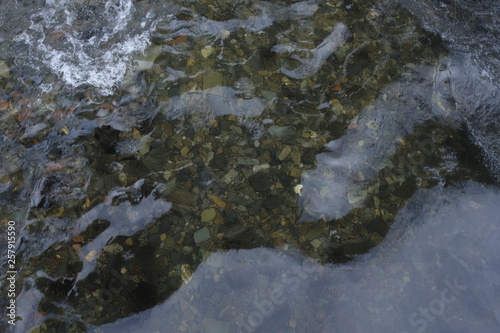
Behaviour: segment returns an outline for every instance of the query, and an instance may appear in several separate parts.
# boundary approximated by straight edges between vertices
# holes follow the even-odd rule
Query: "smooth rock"
[[[219,208],[224,209],[226,208],[226,202],[225,202],[221,199],[215,195],[210,194],[206,196],[209,198],[207,199],[209,199],[219,207]]]
[[[236,170],[232,169],[222,178],[222,182],[226,183],[230,183],[238,176],[238,172]]]
[[[204,47],[201,51],[201,53],[204,58],[207,58],[214,52],[214,48],[213,47],[209,45],[209,46]]]
[[[268,175],[263,172],[258,172],[248,178],[250,184],[254,189],[254,190],[258,192],[268,190],[269,188],[272,184],[270,180]]]
[[[269,126],[268,132],[272,135],[282,138],[288,137],[293,135],[295,133],[295,129],[293,127],[287,126],[278,126],[274,125],[270,127]]]
[[[278,156],[278,159],[281,161],[285,160],[290,154],[292,149],[290,146],[285,146],[281,151]]]
[[[6,62],[4,61],[0,61],[0,77],[9,78],[10,78],[10,73],[9,68]]]
[[[218,86],[222,86],[222,75],[221,73],[212,71],[212,72],[207,73],[203,78],[203,88],[204,90]]]
[[[154,64],[155,59],[162,53],[162,46],[158,45],[157,45],[150,48],[140,56],[136,59],[136,63],[135,70],[139,71],[148,70],[152,68]]]
[[[211,238],[208,228],[205,227],[198,230],[194,233],[194,237],[195,243],[200,243],[207,240]]]
[[[210,207],[202,212],[201,215],[201,221],[204,223],[209,223],[213,221],[215,219],[216,215],[216,209],[212,207]]]
[[[277,94],[275,92],[269,91],[264,91],[263,90],[262,95],[266,100],[271,101],[275,99],[276,97],[277,99]]]

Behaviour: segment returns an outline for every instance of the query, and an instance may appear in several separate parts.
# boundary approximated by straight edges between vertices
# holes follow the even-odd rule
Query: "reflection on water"
[[[88,332],[112,332],[161,331],[164,327],[188,332],[275,332],[291,330],[302,332],[459,332],[466,326],[468,331],[481,332],[496,332],[500,327],[500,313],[499,302],[500,256],[499,191],[472,182],[453,187],[419,191],[400,213],[383,243],[369,253],[346,265],[320,265],[315,261],[289,251],[262,249],[233,251],[212,254],[197,270],[187,284],[183,286],[166,302],[152,309],[115,323],[90,328]]]
[[[499,175],[499,117],[497,16],[484,12],[491,1],[473,2],[464,0],[435,2],[393,1],[256,1],[250,0],[162,1],[96,0],[24,2],[0,1],[0,188],[0,230],[6,230],[8,220],[16,221],[16,326],[0,322],[0,328],[16,332],[170,331],[189,332],[489,332],[499,330],[498,295],[498,193],[491,180]],[[0,281],[3,296],[7,295],[6,275]],[[456,20],[470,13],[474,23]],[[14,297],[0,297],[2,309]],[[0,249],[3,254],[7,239],[0,237]]]

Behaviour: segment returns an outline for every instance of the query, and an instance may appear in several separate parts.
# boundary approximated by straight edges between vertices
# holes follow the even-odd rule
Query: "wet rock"
[[[205,210],[201,213],[201,221],[204,223],[209,223],[213,221],[215,219],[216,215],[216,209],[212,207]]]
[[[256,242],[256,232],[255,228],[250,226],[246,226],[229,232],[223,235],[223,240],[227,248],[246,249],[250,249],[254,247]]]
[[[232,169],[222,178],[222,182],[230,184],[228,183],[230,183],[234,181],[238,175],[238,172],[236,170]]]
[[[243,156],[239,157],[238,157],[237,161],[239,165],[257,165],[259,164],[259,160],[255,158],[251,158]]]
[[[343,242],[340,249],[343,254],[348,255],[362,254],[368,252],[371,248],[375,246],[375,244],[371,239],[365,238],[359,238],[361,239],[357,239],[347,240]]]
[[[10,73],[9,68],[6,62],[0,60],[0,77],[9,78],[10,78]]]
[[[263,202],[263,201],[261,198],[260,200],[256,200],[252,202],[254,203],[250,206],[248,211],[250,215],[254,215],[258,214],[258,213],[262,206]]]
[[[270,167],[269,163],[265,163],[257,165],[252,168],[252,171],[255,173],[260,172],[258,171],[269,169]]]
[[[225,202],[217,196],[213,195],[209,194],[211,195],[207,195],[208,199],[209,199],[219,207],[219,208],[224,209],[226,208],[226,202]]]
[[[194,237],[195,243],[200,243],[207,240],[211,238],[208,228],[205,227],[198,230],[194,233]]]
[[[210,163],[210,167],[215,168],[213,169],[225,170],[225,169],[227,166],[227,157],[223,154],[216,154],[213,158]]]
[[[248,180],[250,184],[254,189],[255,191],[260,192],[268,190],[272,184],[271,179],[270,179],[268,174],[263,172],[259,172],[249,177]]]
[[[166,267],[169,263],[169,257],[167,255],[163,255],[157,258],[158,264],[161,267]]]
[[[282,196],[277,195],[273,195],[264,200],[263,207],[264,207],[268,209],[273,210],[281,206],[284,200]]]
[[[191,266],[187,264],[183,264],[182,266],[181,264],[181,278],[184,283],[188,283],[190,280],[193,273],[193,270]]]
[[[277,94],[275,92],[269,91],[265,91],[261,93],[263,94],[262,95],[266,100],[271,101],[275,99],[276,97],[277,99]]]
[[[103,251],[109,253],[118,253],[124,250],[123,249],[118,243],[114,243],[103,247]]]
[[[319,248],[320,244],[321,246],[321,241],[317,239],[313,239],[315,240],[311,241],[311,245],[315,248]]]
[[[204,90],[218,86],[222,86],[222,74],[218,72],[213,71],[208,73],[203,77],[203,88]]]
[[[204,58],[208,58],[214,51],[214,50],[213,46],[209,45],[205,47],[201,50],[201,53]]]
[[[192,205],[194,201],[194,194],[185,190],[181,189],[178,189],[166,198],[172,203],[172,209],[179,212],[183,214],[190,210]]]
[[[289,146],[285,146],[280,152],[278,155],[278,160],[282,161],[286,159],[290,154],[292,150],[293,149]]]
[[[148,70],[152,68],[154,64],[155,59],[161,54],[162,50],[162,46],[156,45],[151,47],[139,57],[135,60],[136,64],[135,70],[138,71]]]
[[[295,129],[293,127],[289,126],[278,126],[274,125],[269,127],[268,132],[272,135],[282,138],[286,138],[294,135],[295,131]]]

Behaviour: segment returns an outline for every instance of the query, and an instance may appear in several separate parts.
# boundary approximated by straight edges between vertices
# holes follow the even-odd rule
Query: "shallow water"
[[[4,261],[1,307],[6,309],[2,329],[13,332],[113,332],[117,331],[214,332],[496,332],[500,325],[498,241],[499,113],[497,8],[489,1],[416,2],[411,0],[334,2],[326,1],[143,1],[121,0],[43,1],[20,5],[9,0],[0,2],[0,150],[4,157],[0,165],[0,221],[6,236],[0,240]],[[9,221],[15,221],[15,267],[8,269]],[[15,303],[15,326],[8,316],[13,299]]]

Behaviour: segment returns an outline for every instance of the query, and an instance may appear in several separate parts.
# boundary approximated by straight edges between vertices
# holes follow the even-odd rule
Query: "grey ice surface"
[[[320,325],[323,332],[468,332],[500,332],[500,211],[498,190],[469,182],[454,187],[419,190],[400,212],[386,239],[378,246],[350,263],[342,265],[321,265],[298,254],[287,254],[273,249],[234,250],[224,253],[215,253],[199,266],[188,284],[184,285],[169,299],[154,308],[109,324],[89,328],[87,332],[110,332],[161,331],[163,327],[177,328],[182,324],[181,305],[188,303],[196,321],[231,327],[231,332],[267,332],[271,329],[287,329],[290,318],[299,316],[310,309],[322,308],[328,316]],[[221,319],[214,315],[223,311],[238,311],[238,320]],[[216,305],[212,300],[214,293],[224,296]],[[221,280],[217,282],[210,278],[215,274],[221,274]]]

